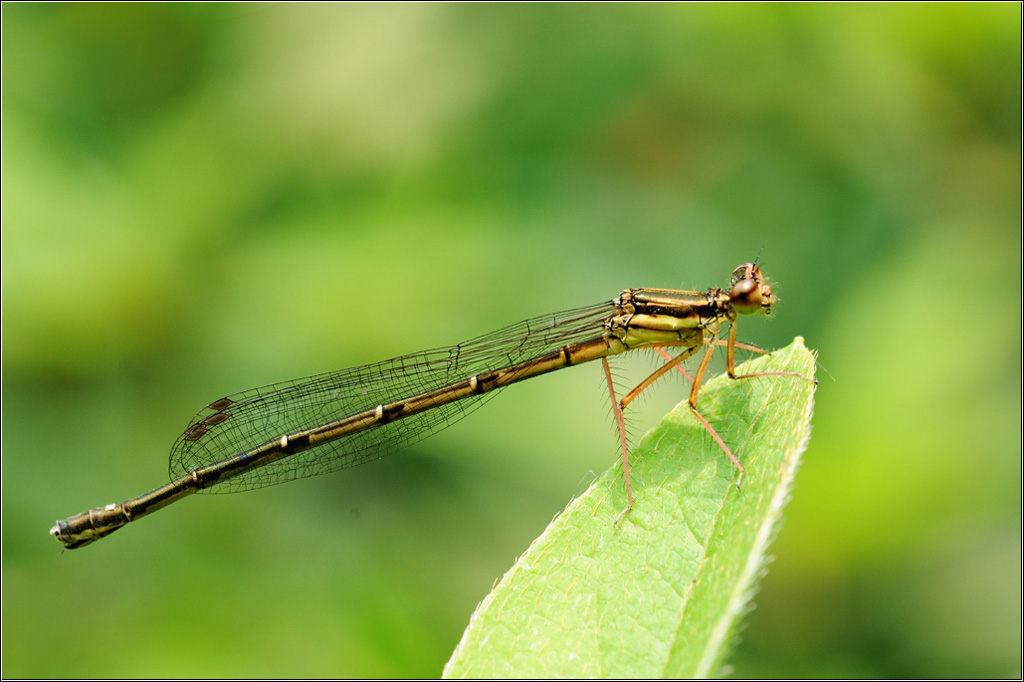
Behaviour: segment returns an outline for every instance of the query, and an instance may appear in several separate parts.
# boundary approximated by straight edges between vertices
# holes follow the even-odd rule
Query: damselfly
[[[526,320],[452,347],[423,351],[380,362],[251,389],[212,401],[198,413],[173,445],[169,464],[171,482],[139,497],[85,512],[58,522],[49,532],[68,548],[82,547],[127,524],[197,491],[235,491],[257,488],[353,466],[381,457],[428,436],[460,419],[507,385],[570,366],[600,359],[611,396],[622,452],[628,509],[634,505],[629,477],[628,447],[622,411],[646,387],[704,347],[705,351],[693,378],[688,405],[737,469],[739,485],[744,467],[696,407],[699,390],[715,345],[725,345],[728,376],[737,380],[765,374],[736,375],[735,348],[751,348],[735,342],[737,314],[769,313],[775,298],[755,263],[744,263],[733,270],[730,290],[715,288],[702,292],[655,289],[626,289],[611,301]],[[654,348],[668,361],[625,396],[617,400],[607,357],[642,348]],[[727,341],[718,340],[721,324],[729,323]],[[674,358],[665,348],[679,349]]]

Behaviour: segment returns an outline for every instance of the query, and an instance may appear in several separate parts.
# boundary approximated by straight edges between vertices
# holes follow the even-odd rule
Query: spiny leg
[[[656,351],[668,360],[627,394],[620,401],[616,401],[609,368],[604,358],[605,372],[612,398],[613,408],[619,428],[622,447],[628,502],[627,513],[633,504],[629,479],[627,448],[627,442],[622,412],[640,393],[673,368],[679,369],[692,383],[689,406],[697,419],[711,435],[739,471],[737,486],[741,485],[744,469],[720,436],[710,424],[696,408],[696,401],[703,375],[706,370],[715,346],[724,344],[719,340],[711,339],[706,342],[707,347],[695,377],[691,377],[679,365],[698,351],[700,346],[690,347],[674,357],[658,346],[653,347]]]
[[[617,400],[609,365],[606,358],[602,358],[605,375],[612,401],[613,411],[620,437],[628,504],[626,509],[617,517],[616,524],[627,514],[634,504],[631,489],[628,456],[628,443],[623,414],[625,408],[658,379],[674,368],[683,374],[692,384],[688,405],[696,418],[728,457],[739,472],[736,484],[740,488],[745,469],[721,437],[696,407],[700,387],[715,346],[726,346],[728,375],[733,379],[742,379],[763,376],[795,376],[808,381],[817,382],[795,372],[770,372],[735,375],[735,348],[762,354],[770,352],[754,346],[736,342],[735,324],[731,324],[727,341],[714,338],[705,339],[706,349],[695,376],[691,377],[680,364],[696,353],[699,347],[688,348],[674,357],[659,346],[651,347],[667,361],[622,398]]]
[[[607,358],[602,358],[603,368],[611,398],[612,407],[620,437],[623,466],[627,496],[627,507],[616,520],[616,525],[633,506],[633,499],[631,490],[629,469],[627,436],[620,403],[616,398],[614,384]]]
[[[707,369],[716,343],[709,343],[694,378],[688,402],[691,411],[702,425],[710,434],[738,470],[739,474],[736,482],[737,488],[741,487],[743,476],[745,469],[731,451],[717,432],[697,409],[696,404],[703,376]],[[733,355],[731,345],[727,350],[727,355]],[[730,333],[730,341],[734,341],[734,335]]]
[[[735,326],[731,324],[729,341],[712,338],[705,340],[707,347],[695,377],[691,377],[679,364],[696,353],[698,347],[688,349],[674,357],[659,346],[653,346],[654,350],[668,361],[660,367],[625,396],[618,404],[617,418],[621,419],[621,413],[640,393],[673,368],[681,372],[692,384],[690,397],[688,403],[693,414],[725,453],[739,472],[737,486],[741,486],[744,468],[721,437],[695,406],[703,376],[707,369],[715,346],[727,346],[727,357],[735,358],[734,347],[760,353],[768,352],[751,345],[736,343],[734,330]],[[733,378],[747,378],[748,374],[735,377],[733,372],[729,375]],[[761,376],[765,374],[757,374],[752,376]]]
[[[623,410],[635,399],[658,379],[673,368],[678,368],[688,379],[692,381],[692,379],[679,365],[694,354],[699,347],[688,348],[675,357],[672,356],[656,345],[654,349],[665,357],[669,361],[657,369],[627,394],[619,403],[619,407]]]
[[[695,375],[688,404],[692,412],[714,439],[739,471],[739,475],[736,482],[737,487],[741,487],[742,479],[745,470],[717,432],[700,413],[696,406],[700,385],[716,345],[725,345],[727,354],[727,372],[729,377],[735,380],[758,377],[773,376],[794,376],[816,384],[815,379],[810,379],[796,372],[763,372],[740,375],[735,374],[735,347],[762,353],[768,352],[752,346],[736,343],[736,324],[731,324],[729,329],[728,340],[723,344],[719,339],[709,343],[705,354]]]

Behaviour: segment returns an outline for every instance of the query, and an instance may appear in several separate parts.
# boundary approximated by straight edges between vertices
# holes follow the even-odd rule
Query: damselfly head
[[[730,294],[730,302],[734,310],[740,314],[749,315],[760,311],[766,314],[770,313],[771,307],[775,300],[770,287],[765,281],[758,267],[752,263],[744,263],[735,268],[732,274]]]

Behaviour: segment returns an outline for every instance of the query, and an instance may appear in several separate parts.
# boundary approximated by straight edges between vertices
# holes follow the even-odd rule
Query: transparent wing
[[[375,363],[277,383],[226,396],[201,409],[171,449],[169,469],[172,480],[200,468],[278,440],[283,436],[316,427],[341,418],[451,384],[485,372],[502,369],[517,363],[603,334],[605,321],[615,308],[609,302],[526,320],[449,348],[428,350]],[[497,390],[449,403],[311,447],[244,473],[209,490],[213,492],[232,492],[257,488],[354,466],[382,457],[438,432],[480,406]]]

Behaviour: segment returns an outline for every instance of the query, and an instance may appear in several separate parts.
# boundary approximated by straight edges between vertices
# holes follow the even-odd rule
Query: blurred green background
[[[461,341],[527,317],[611,298],[626,286],[723,287],[735,264],[757,257],[782,299],[772,320],[743,320],[740,339],[774,348],[801,334],[821,355],[814,431],[768,574],[731,662],[738,677],[993,677],[1021,675],[1021,18],[1019,5],[806,6],[688,5],[15,5],[3,4],[3,404],[3,676],[8,677],[312,677],[437,676],[480,599],[557,512],[618,456],[599,369],[580,367],[514,387],[454,428],[397,455],[353,470],[243,494],[196,496],[86,549],[64,553],[46,532],[55,519],[146,492],[166,480],[166,452],[201,404],[236,390]],[[664,386],[632,423],[637,438],[686,388]],[[619,365],[625,378],[643,375],[643,360]]]

